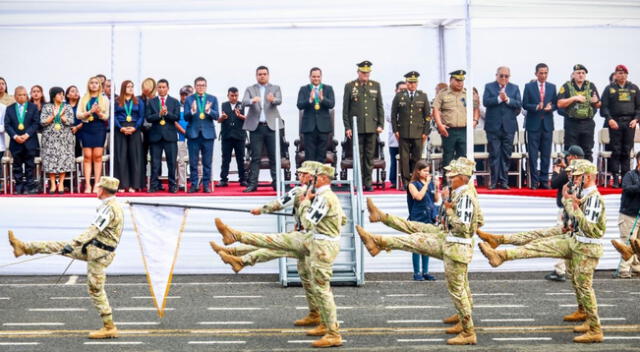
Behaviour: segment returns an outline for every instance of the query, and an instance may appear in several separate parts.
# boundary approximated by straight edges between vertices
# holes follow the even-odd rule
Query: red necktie
[[[161,104],[163,108],[165,105],[165,98],[163,97],[161,97]]]
[[[540,86],[540,102],[544,103],[545,89],[544,91],[545,87],[544,89],[545,84],[543,83],[541,83]]]

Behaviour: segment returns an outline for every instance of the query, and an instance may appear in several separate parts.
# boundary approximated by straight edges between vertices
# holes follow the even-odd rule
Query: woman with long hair
[[[15,99],[12,95],[8,93],[9,89],[9,88],[6,81],[3,77],[0,77],[0,104],[7,106],[11,105],[11,104],[15,103]]]
[[[43,128],[42,137],[42,160],[44,172],[48,174],[50,182],[50,187],[49,194],[54,194],[56,191],[56,178],[58,179],[57,188],[58,194],[64,194],[64,181],[66,173],[71,171],[74,166],[74,137],[71,131],[71,127],[73,124],[73,111],[70,105],[64,104],[64,90],[59,87],[52,87],[49,92],[50,98],[50,103],[43,105],[40,117],[40,122]]]
[[[95,184],[98,184],[102,174],[102,161],[109,117],[109,99],[102,94],[102,86],[97,77],[92,77],[88,80],[87,87],[87,91],[81,99],[78,105],[77,116],[82,122],[83,126],[82,128],[81,141],[83,149],[83,162],[85,181],[85,189],[84,193],[91,193],[96,190],[95,185],[92,191],[90,179],[93,171]]]
[[[81,132],[82,126],[82,121],[77,118],[77,110],[80,97],[79,90],[74,84],[66,88],[65,95],[65,103],[69,105],[72,109],[74,118],[73,127],[72,125],[71,131],[75,136],[75,153],[74,153],[76,157],[82,156]]]
[[[149,136],[151,127],[151,123],[146,122],[142,124],[141,134],[142,132],[143,146],[142,171],[140,175],[143,184],[145,184],[147,173],[147,161],[149,158],[149,153],[150,147]],[[148,77],[143,80],[141,84],[141,94],[138,98],[145,104],[152,99],[157,95],[157,83],[154,78]]]
[[[115,153],[114,157],[115,169],[115,177],[120,180],[120,190],[128,189],[129,192],[142,189],[142,184],[143,178],[139,176],[142,172],[143,155],[141,129],[144,120],[145,112],[144,114],[145,105],[142,100],[137,98],[134,94],[134,84],[129,79],[122,82],[119,96],[115,108],[114,132],[115,146]]]
[[[31,87],[30,93],[30,97],[29,102],[34,104],[38,107],[38,111],[41,112],[43,107],[46,103],[46,99],[45,99],[42,86],[38,85],[35,85]]]
[[[437,208],[436,203],[440,201],[439,187],[440,183],[438,178],[432,178],[429,165],[424,159],[417,162],[411,177],[411,181],[407,188],[407,200],[409,211],[409,220],[422,222],[431,224],[434,223],[437,215]],[[414,274],[413,279],[417,281],[433,281],[436,279],[428,273],[429,256],[413,253],[412,256]]]

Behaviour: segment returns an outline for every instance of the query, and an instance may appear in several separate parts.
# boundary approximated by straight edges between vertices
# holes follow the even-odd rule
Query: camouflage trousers
[[[564,233],[562,224],[549,228],[526,231],[514,234],[509,234],[503,235],[504,240],[504,244],[510,244],[516,246],[522,246],[534,241],[555,236],[561,235]],[[555,270],[557,274],[566,274],[570,279],[573,275],[573,272],[571,262],[568,258],[563,261],[555,265]],[[560,264],[564,262],[564,266]]]
[[[113,323],[112,312],[105,290],[104,289],[106,278],[105,270],[113,260],[115,253],[106,251],[93,246],[87,246],[87,254],[83,254],[81,246],[75,246],[72,242],[60,241],[38,241],[36,242],[25,242],[26,253],[30,255],[41,254],[59,253],[65,245],[71,245],[74,249],[72,253],[65,255],[71,258],[87,262],[87,276],[88,292],[94,306],[98,311],[104,323]]]
[[[339,252],[339,242],[326,240],[314,240],[311,233],[295,232],[268,235],[255,233],[241,232],[237,237],[240,242],[263,248],[243,256],[243,262],[248,262],[261,254],[253,254],[264,249],[287,252],[287,256],[292,256],[298,259],[298,270],[302,270],[301,278],[309,306],[310,311],[318,311],[322,321],[329,332],[338,332],[337,315],[334,298],[331,290],[330,283],[333,272],[333,263]]]
[[[596,297],[592,285],[594,271],[599,261],[599,258],[586,255],[580,251],[575,250],[575,239],[565,234],[555,236],[533,241],[523,246],[506,250],[506,254],[507,260],[511,260],[531,258],[562,258],[568,260],[568,270],[570,267],[573,273],[571,280],[576,294],[578,305],[583,307],[587,316],[587,323],[592,328],[600,328],[600,323],[598,315]]]
[[[464,329],[468,330],[473,329],[472,311],[473,303],[468,277],[468,264],[456,261],[444,254],[444,247],[446,234],[437,226],[408,220],[388,213],[383,224],[402,232],[409,233],[409,236],[380,236],[375,239],[377,243],[383,250],[401,250],[428,256],[443,260],[448,289],[450,295]]]

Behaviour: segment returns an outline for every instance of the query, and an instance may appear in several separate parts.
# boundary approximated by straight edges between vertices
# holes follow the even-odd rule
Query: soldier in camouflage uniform
[[[506,250],[495,250],[487,243],[481,243],[480,248],[492,266],[496,267],[508,260],[546,257],[570,259],[573,270],[572,278],[578,304],[583,307],[587,317],[585,323],[574,328],[574,332],[584,332],[584,334],[574,338],[574,342],[583,343],[602,342],[603,335],[598,315],[595,293],[592,287],[593,274],[603,252],[602,244],[600,239],[604,234],[606,227],[605,205],[595,183],[598,168],[592,163],[586,160],[579,160],[574,163],[572,175],[576,184],[583,182],[585,188],[581,194],[570,194],[565,186],[563,197],[563,204],[568,214],[573,218],[572,227],[569,232],[563,232],[561,227],[546,232],[557,235],[533,241],[523,246]]]
[[[312,343],[312,347],[329,347],[342,345],[342,341],[337,320],[336,308],[330,286],[333,262],[339,253],[340,249],[340,237],[341,229],[347,221],[339,200],[330,187],[330,183],[335,171],[332,166],[322,165],[317,171],[316,189],[309,189],[301,198],[300,210],[302,226],[305,232],[294,235],[290,233],[268,235],[239,231],[226,226],[220,219],[216,219],[216,225],[223,238],[223,242],[228,245],[237,241],[247,244],[260,247],[294,252],[298,256],[306,256],[310,270],[313,299],[317,305],[322,322],[317,328],[307,331],[307,335],[324,337]]]
[[[261,248],[256,246],[241,244],[231,247],[223,247],[211,240],[210,244],[215,252],[219,254],[225,263],[231,264],[234,271],[239,272],[246,265],[252,265],[284,257],[297,258],[297,268],[309,307],[309,312],[307,316],[294,322],[294,326],[313,326],[321,323],[319,311],[313,295],[310,270],[306,256],[287,250],[279,250],[268,248]],[[296,230],[285,235],[290,238],[299,237],[306,239],[307,235],[302,231],[301,212],[300,207],[302,194],[304,196],[317,168],[323,164],[315,161],[305,161],[297,170],[301,184],[293,188],[285,195],[281,199],[277,199],[260,207],[251,210],[252,214],[256,215],[275,212],[289,206],[293,207],[296,220]]]
[[[371,217],[403,232],[416,231],[408,236],[386,236],[372,235],[359,226],[356,227],[365,246],[372,256],[376,255],[382,250],[402,250],[442,259],[444,263],[448,288],[458,315],[458,324],[452,328],[447,330],[448,333],[459,333],[456,337],[449,339],[446,343],[455,345],[470,344],[475,344],[477,341],[472,318],[472,304],[470,290],[468,284],[468,265],[471,260],[473,252],[473,244],[472,235],[483,220],[474,187],[468,186],[469,180],[473,173],[475,163],[465,158],[460,158],[453,161],[445,169],[449,172],[445,175],[451,178],[452,188],[452,194],[449,200],[442,205],[447,209],[440,225],[419,224],[407,221],[378,211],[369,200]]]
[[[97,186],[97,196],[102,202],[97,211],[97,217],[88,229],[71,241],[51,241],[23,242],[14,236],[13,231],[9,231],[9,240],[15,256],[58,253],[65,256],[87,262],[87,275],[88,291],[92,301],[103,320],[103,328],[89,334],[89,338],[95,339],[112,338],[117,337],[117,329],[113,322],[112,311],[104,287],[106,278],[105,271],[115,257],[114,251],[118,244],[123,230],[124,221],[122,208],[115,197],[119,184],[119,179],[103,176]]]

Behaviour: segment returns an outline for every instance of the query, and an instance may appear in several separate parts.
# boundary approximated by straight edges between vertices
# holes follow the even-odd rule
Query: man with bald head
[[[39,146],[37,135],[40,119],[37,106],[28,102],[27,90],[23,86],[19,86],[15,88],[14,97],[16,102],[7,107],[4,124],[5,124],[5,130],[9,135],[11,139],[9,149],[13,158],[12,168],[15,181],[15,194],[33,194],[37,193],[37,186],[34,181],[35,159]]]
[[[502,66],[497,69],[496,76],[496,81],[486,84],[483,97],[483,104],[486,108],[485,123],[484,129],[487,135],[489,149],[490,175],[491,182],[488,189],[494,189],[498,187],[505,189],[509,189],[507,176],[511,154],[512,154],[514,137],[518,127],[516,118],[520,112],[522,105],[521,95],[518,86],[509,82],[510,76],[510,68]]]

